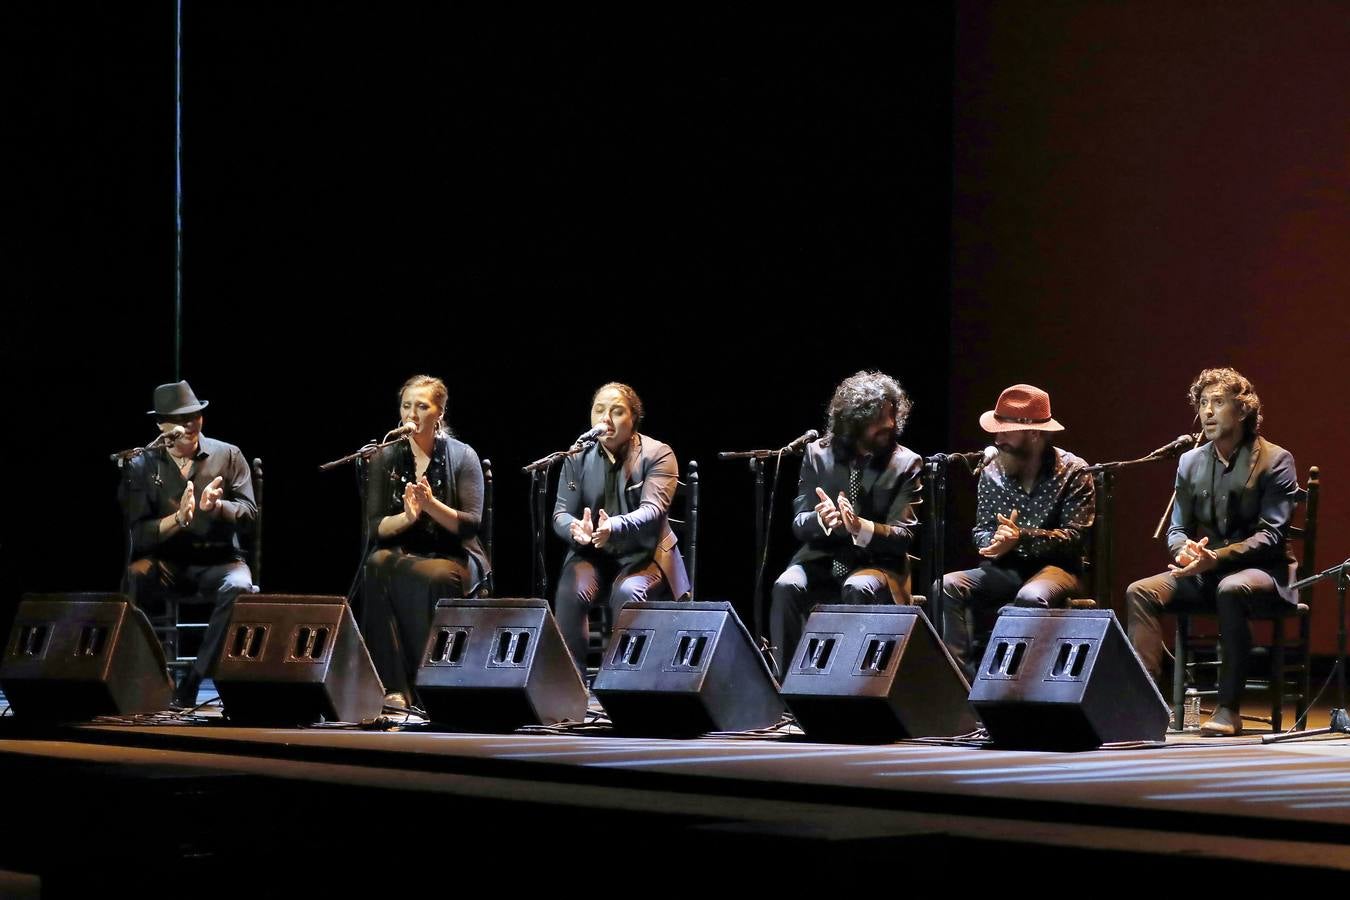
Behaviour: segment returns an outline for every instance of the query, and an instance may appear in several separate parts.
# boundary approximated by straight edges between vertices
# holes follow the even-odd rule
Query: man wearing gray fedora
[[[239,447],[202,435],[203,412],[209,401],[199,401],[186,380],[155,388],[151,414],[166,437],[166,446],[145,453],[132,460],[119,494],[128,527],[132,560],[126,572],[125,588],[139,606],[152,614],[162,609],[166,595],[210,597],[214,606],[196,661],[175,692],[175,705],[193,707],[201,679],[209,674],[220,649],[236,595],[256,590],[238,538],[240,530],[251,527],[257,515],[250,470]]]

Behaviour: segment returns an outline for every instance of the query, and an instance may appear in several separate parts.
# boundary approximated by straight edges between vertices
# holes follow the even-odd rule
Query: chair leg
[[[176,662],[179,655],[179,639],[180,605],[176,597],[172,597],[165,600],[165,615],[166,625],[163,642],[166,658],[170,663]]]
[[[1185,718],[1185,674],[1188,638],[1188,618],[1183,614],[1176,614],[1176,634],[1174,644],[1174,659],[1172,687],[1173,729],[1177,731],[1184,731]]]
[[[1272,732],[1282,732],[1282,717],[1285,694],[1285,635],[1283,618],[1276,618],[1273,622],[1273,643],[1271,657],[1271,674],[1272,707],[1271,716]]]
[[[1305,613],[1300,616],[1298,653],[1299,668],[1296,682],[1299,696],[1296,702],[1296,717],[1295,728],[1306,729],[1310,700],[1311,672],[1310,631],[1309,614]]]

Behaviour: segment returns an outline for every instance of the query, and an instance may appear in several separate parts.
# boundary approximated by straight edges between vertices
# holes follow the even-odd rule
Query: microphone
[[[407,421],[389,432],[385,437],[400,437],[414,433],[419,429],[415,422]]]
[[[781,452],[786,453],[795,453],[802,449],[805,445],[820,438],[819,432],[815,429],[810,429],[785,446]]]
[[[603,423],[596,425],[579,436],[574,443],[577,444],[592,442],[608,434],[609,434],[609,426]]]
[[[1147,458],[1160,458],[1175,455],[1191,448],[1199,443],[1201,435],[1197,434],[1186,434],[1178,437],[1171,442],[1151,452]]]
[[[174,441],[182,437],[186,432],[185,428],[180,425],[176,425],[171,429],[162,433],[161,438],[165,443]]]
[[[985,448],[978,464],[973,467],[973,474],[978,475],[984,467],[985,467],[997,457],[999,452],[995,446],[990,445]]]

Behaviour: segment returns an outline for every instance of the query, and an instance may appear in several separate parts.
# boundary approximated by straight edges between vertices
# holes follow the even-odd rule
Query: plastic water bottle
[[[1200,696],[1196,690],[1192,688],[1187,689],[1184,700],[1184,707],[1183,730],[1188,732],[1200,729],[1201,719]]]

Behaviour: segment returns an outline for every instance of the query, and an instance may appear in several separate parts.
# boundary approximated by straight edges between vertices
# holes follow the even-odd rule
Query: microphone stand
[[[1346,708],[1346,676],[1345,672],[1347,643],[1346,620],[1346,600],[1347,588],[1350,584],[1350,558],[1343,562],[1316,574],[1295,582],[1289,587],[1298,591],[1332,577],[1337,578],[1338,610],[1338,633],[1337,658],[1333,668],[1333,673],[1337,680],[1337,706],[1331,710],[1329,727],[1302,731],[1262,736],[1262,743],[1274,743],[1328,734],[1350,734],[1350,717]],[[1283,677],[1283,673],[1278,673],[1275,677]]]
[[[123,497],[129,497],[131,492],[131,470],[130,461],[152,450],[167,446],[169,437],[168,433],[162,433],[145,446],[127,449],[111,454],[109,458],[118,466],[122,479]],[[130,586],[127,576],[132,560],[134,536],[131,523],[124,513],[126,532],[126,550],[124,560],[122,585],[120,585],[122,594],[130,594]]]
[[[753,564],[752,614],[754,635],[760,649],[766,646],[764,590],[764,571],[767,561],[770,528],[772,516],[773,494],[770,495],[767,511],[765,498],[766,480],[766,459],[780,460],[783,455],[800,456],[804,454],[806,443],[790,450],[791,444],[778,449],[763,449],[718,452],[718,460],[748,460],[750,470],[754,477],[754,503],[755,537]],[[777,463],[774,468],[774,492],[776,489],[779,469]]]
[[[542,599],[549,599],[546,561],[547,492],[549,473],[555,463],[584,451],[597,442],[598,437],[577,440],[569,449],[553,452],[523,467],[522,473],[531,475],[530,497],[532,544],[531,582],[536,588],[535,596]]]
[[[931,535],[930,540],[929,567],[932,578],[928,601],[928,616],[939,637],[943,637],[945,629],[944,602],[941,583],[945,573],[945,543],[947,476],[948,465],[954,460],[961,460],[973,474],[977,474],[975,467],[983,457],[983,452],[968,453],[940,453],[923,458],[924,471],[929,493]]]
[[[129,461],[140,456],[149,451],[166,446],[168,442],[169,433],[162,433],[145,446],[127,449],[111,454],[109,458],[118,465],[119,469],[124,469]]]
[[[405,435],[401,435],[395,439],[377,443],[369,442],[356,451],[340,458],[319,465],[319,471],[328,471],[345,464],[361,460],[369,460],[375,453],[384,448],[395,444],[404,439]]]
[[[1103,462],[1088,466],[1085,470],[1093,476],[1098,514],[1093,531],[1093,594],[1100,607],[1115,610],[1114,593],[1114,545],[1113,524],[1114,486],[1116,472],[1127,468],[1176,458],[1189,449],[1183,446],[1177,446],[1163,452],[1157,451],[1133,460]],[[1196,446],[1199,442],[1198,436],[1191,446]]]
[[[326,472],[348,463],[355,463],[354,470],[358,487],[358,497],[365,501],[369,487],[364,478],[366,465],[375,453],[404,439],[405,435],[401,434],[394,439],[381,442],[369,442],[353,453],[320,465],[318,470]],[[356,598],[358,583],[364,587],[365,563],[373,549],[378,537],[378,532],[367,527],[357,568],[345,596],[349,605],[359,620]],[[363,523],[365,520],[365,508],[361,512]]]

